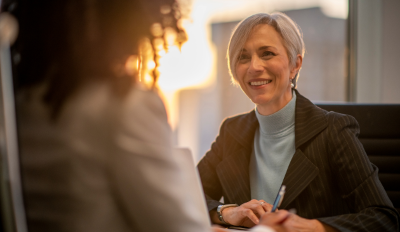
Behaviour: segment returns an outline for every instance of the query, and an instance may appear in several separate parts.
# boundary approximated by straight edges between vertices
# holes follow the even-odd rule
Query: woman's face
[[[246,42],[236,65],[236,75],[241,88],[244,92],[256,105],[259,113],[265,115],[269,115],[278,111],[286,105],[292,99],[291,86],[291,80],[296,74],[301,65],[302,57],[298,55],[296,64],[293,68],[289,64],[289,59],[281,37],[277,31],[272,26],[265,24],[260,24],[254,28]]]

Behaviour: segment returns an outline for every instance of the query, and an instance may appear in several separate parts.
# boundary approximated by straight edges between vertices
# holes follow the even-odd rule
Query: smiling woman
[[[299,28],[287,15],[280,13],[267,14],[261,13],[248,17],[238,24],[232,35],[228,48],[228,64],[233,82],[237,84],[256,106],[253,111],[226,119],[221,126],[220,133],[211,148],[199,163],[198,166],[211,218],[214,223],[251,227],[259,223],[259,218],[269,212],[281,185],[287,186],[286,195],[282,202],[282,209],[296,208],[298,216],[289,217],[283,224],[290,231],[397,231],[399,227],[399,216],[378,179],[376,166],[370,163],[363,147],[358,139],[359,129],[358,123],[353,117],[320,109],[296,90],[296,84],[302,64],[304,53],[304,42]],[[224,204],[218,201],[224,197]]]

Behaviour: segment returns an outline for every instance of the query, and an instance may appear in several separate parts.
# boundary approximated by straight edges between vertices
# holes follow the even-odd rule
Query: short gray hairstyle
[[[238,85],[238,81],[236,75],[236,65],[243,47],[254,27],[261,24],[267,24],[273,27],[281,36],[283,40],[283,44],[286,49],[290,66],[295,65],[298,53],[304,58],[305,47],[301,30],[299,26],[291,19],[286,15],[280,12],[270,14],[262,13],[254,14],[243,20],[236,26],[231,36],[228,46],[227,54],[229,71],[232,78],[232,82],[236,85]],[[299,76],[299,71],[293,80],[294,88],[297,86],[297,80]]]

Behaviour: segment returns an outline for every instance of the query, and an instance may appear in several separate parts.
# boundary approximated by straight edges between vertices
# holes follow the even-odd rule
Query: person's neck
[[[263,105],[256,105],[258,113],[265,116],[274,114],[287,105],[292,98],[293,96],[292,89],[290,89],[290,91],[280,98],[275,101],[272,101],[267,104]]]

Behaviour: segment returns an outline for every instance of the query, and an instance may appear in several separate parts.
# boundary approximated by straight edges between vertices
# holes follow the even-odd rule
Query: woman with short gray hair
[[[394,208],[379,180],[377,167],[370,162],[361,143],[358,139],[359,127],[357,121],[351,116],[326,111],[319,108],[297,91],[296,87],[305,51],[302,33],[296,23],[283,13],[265,14],[261,13],[250,16],[238,24],[231,37],[227,51],[228,65],[233,82],[238,85],[255,105],[255,109],[250,112],[226,119],[221,126],[219,135],[211,148],[199,163],[198,167],[211,218],[214,223],[251,227],[259,223],[259,218],[270,211],[282,184],[286,186],[286,194],[281,205],[281,209],[297,209],[297,215],[290,216],[283,224],[289,229],[295,231],[398,231],[399,214]],[[224,202],[219,202],[223,196]]]

